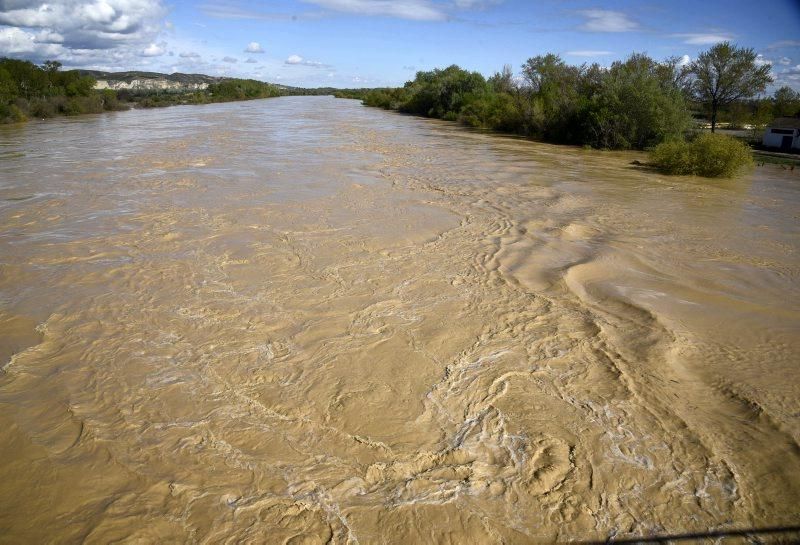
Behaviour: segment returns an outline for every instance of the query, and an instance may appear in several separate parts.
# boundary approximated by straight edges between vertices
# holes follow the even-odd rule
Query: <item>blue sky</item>
[[[659,59],[675,55],[689,60],[718,41],[728,40],[757,50],[760,62],[772,62],[776,84],[787,84],[800,91],[800,4],[797,0],[617,1],[612,2],[492,0],[278,0],[266,2],[211,0],[200,2],[149,0],[0,0],[0,54],[39,61],[55,57],[67,66],[114,70],[180,71],[246,77],[292,85],[350,87],[399,85],[413,77],[415,71],[454,64],[489,75],[509,63],[516,72],[527,58],[547,52],[557,53],[570,63],[597,62],[604,66],[637,50]]]

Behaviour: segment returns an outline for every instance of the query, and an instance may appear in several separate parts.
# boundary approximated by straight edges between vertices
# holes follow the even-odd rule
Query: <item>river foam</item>
[[[531,543],[796,523],[800,490],[800,313],[797,209],[800,193],[790,172],[763,166],[742,178],[721,182],[663,177],[628,165],[638,155],[564,148],[472,132],[449,123],[407,117],[332,98],[290,97],[259,101],[129,112],[0,128],[5,155],[0,164],[0,356],[0,542],[363,543]]]

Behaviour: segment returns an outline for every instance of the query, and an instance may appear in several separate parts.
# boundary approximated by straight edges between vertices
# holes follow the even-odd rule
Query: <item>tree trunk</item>
[[[718,104],[716,100],[713,100],[712,103],[711,127],[711,132],[713,133],[715,132],[716,124],[717,112],[718,108]]]

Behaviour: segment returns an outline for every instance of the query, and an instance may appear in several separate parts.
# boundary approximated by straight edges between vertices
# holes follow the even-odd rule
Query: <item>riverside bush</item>
[[[471,72],[456,65],[429,71],[421,71],[401,88],[378,89],[361,94],[363,104],[424,116],[460,122],[470,126],[523,135],[551,142],[615,149],[644,149],[669,139],[681,138],[690,125],[691,118],[682,92],[682,73],[676,58],[659,63],[643,54],[636,54],[605,69],[597,64],[570,66],[557,55],[547,54],[531,58],[523,66],[521,79],[515,78],[509,66],[487,80],[479,72]],[[339,95],[354,97],[353,93]]]
[[[742,168],[753,164],[751,150],[743,143],[729,136],[710,133],[704,133],[699,135],[690,142],[680,141],[667,141],[660,144],[651,151],[651,163],[657,168],[665,173],[677,175],[696,175],[706,177],[730,177],[734,175]]]

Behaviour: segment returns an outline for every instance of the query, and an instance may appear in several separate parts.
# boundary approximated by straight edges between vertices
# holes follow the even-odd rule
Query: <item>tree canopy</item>
[[[690,119],[682,92],[682,78],[675,59],[660,63],[643,54],[636,54],[607,68],[596,65],[569,65],[557,54],[533,56],[522,67],[520,79],[515,78],[509,65],[486,80],[478,73],[465,70],[457,66],[417,73],[416,78],[398,89],[376,89],[362,95],[365,104],[431,117],[460,121],[467,125],[535,137],[548,141],[618,149],[642,149],[656,144],[667,138],[679,138],[688,127]]]
[[[739,48],[729,42],[723,42],[714,46],[709,50],[700,54],[697,59],[689,65],[688,72],[692,79],[690,88],[694,98],[708,107],[711,113],[711,131],[715,131],[719,108],[735,101],[752,97],[764,91],[767,85],[773,81],[770,75],[771,66],[767,64],[758,65],[756,52],[751,48]]]

